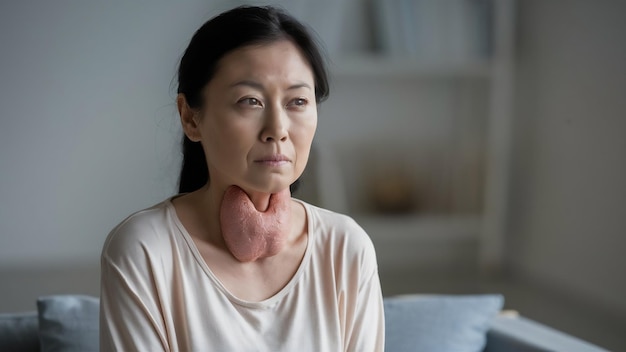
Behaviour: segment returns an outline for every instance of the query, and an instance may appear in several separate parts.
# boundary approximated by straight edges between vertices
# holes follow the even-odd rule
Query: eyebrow
[[[264,90],[264,86],[260,83],[255,81],[249,80],[241,80],[231,85],[231,87],[244,86],[246,86],[254,88],[258,90]],[[302,82],[295,84],[288,87],[287,90],[292,90],[302,88],[307,88],[312,90],[312,88],[309,84]]]

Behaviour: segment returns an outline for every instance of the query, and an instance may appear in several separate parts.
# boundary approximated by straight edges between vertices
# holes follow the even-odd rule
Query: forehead
[[[289,40],[285,39],[271,42],[244,46],[228,53],[219,60],[214,77],[217,80],[234,80],[246,78],[263,79],[275,79],[296,80],[309,82],[313,84],[313,74],[311,66],[299,47]]]

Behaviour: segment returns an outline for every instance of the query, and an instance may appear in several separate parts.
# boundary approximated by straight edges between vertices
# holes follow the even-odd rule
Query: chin
[[[280,192],[290,187],[297,180],[299,175],[289,173],[289,175],[281,174],[264,175],[261,177],[253,177],[243,181],[240,185],[246,191],[262,193],[270,193],[272,194]]]
[[[285,190],[285,189],[290,187],[289,183],[284,185],[278,186],[268,188],[267,194],[268,193],[272,193],[272,194],[281,192],[281,191]]]
[[[272,194],[280,192],[290,187],[291,183],[286,181],[284,182],[273,182],[257,184],[250,185],[249,187],[242,187],[245,189],[249,189],[250,191],[262,193],[270,193]]]

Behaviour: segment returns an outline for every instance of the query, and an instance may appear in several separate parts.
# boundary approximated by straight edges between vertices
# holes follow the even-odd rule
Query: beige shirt
[[[101,259],[100,347],[102,351],[299,351],[384,351],[384,319],[382,297],[374,248],[367,234],[351,218],[304,203],[308,222],[308,239],[304,257],[296,273],[286,286],[275,295],[261,302],[244,301],[231,294],[211,271],[178,218],[170,199],[132,215],[116,227],[109,235],[104,246]]]

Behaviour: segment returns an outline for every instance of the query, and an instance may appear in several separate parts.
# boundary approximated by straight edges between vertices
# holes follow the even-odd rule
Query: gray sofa
[[[407,295],[385,298],[386,350],[394,352],[413,351],[457,352],[468,351],[506,352],[529,351],[605,351],[598,347],[513,313],[502,313],[503,298],[499,295]],[[0,314],[0,351],[98,351],[98,299],[94,297],[74,295],[41,297],[37,302],[37,311],[7,314]]]

